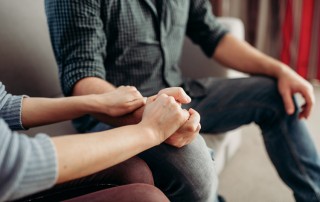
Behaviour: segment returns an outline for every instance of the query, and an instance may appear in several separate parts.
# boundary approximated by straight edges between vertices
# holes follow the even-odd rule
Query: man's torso
[[[105,32],[107,39],[107,56],[105,60],[106,76],[107,80],[117,86],[122,85],[131,85],[135,86],[145,95],[151,95],[157,93],[159,89],[170,86],[178,86],[182,84],[181,74],[178,65],[184,39],[189,10],[189,1],[173,0],[163,0],[159,3],[154,0],[150,0],[128,1],[120,0],[118,1],[105,1],[105,5],[101,13],[103,13],[102,19],[105,24]]]

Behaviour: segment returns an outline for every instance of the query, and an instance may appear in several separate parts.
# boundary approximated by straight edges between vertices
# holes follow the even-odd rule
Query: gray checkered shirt
[[[70,95],[73,87],[76,82],[85,77],[98,77],[108,81],[116,86],[123,85],[134,85],[146,96],[157,93],[159,89],[171,86],[180,86],[182,82],[180,70],[178,64],[185,35],[189,36],[193,42],[199,44],[207,56],[211,57],[220,39],[227,32],[217,22],[211,11],[211,6],[208,0],[159,0],[138,0],[118,0],[114,1],[108,0],[46,0],[46,9],[53,48],[59,68],[61,84],[65,94]],[[158,8],[153,4],[158,1]]]

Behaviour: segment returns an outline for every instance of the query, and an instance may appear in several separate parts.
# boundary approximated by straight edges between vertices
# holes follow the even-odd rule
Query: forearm
[[[132,126],[127,126],[107,131],[83,135],[73,135],[53,138],[53,141],[56,147],[58,159],[59,170],[58,183],[60,183],[85,176],[89,175],[124,161],[137,154],[158,144],[159,144],[151,129],[137,125]]]
[[[99,94],[106,93],[115,89],[116,87],[114,86],[110,83],[106,81],[96,77],[88,77],[78,81],[75,85],[73,89],[72,95],[75,96],[82,95],[95,94]]]
[[[89,95],[87,96],[79,96],[59,98],[24,98],[22,104],[22,123],[25,128],[27,128],[59,122],[72,119],[77,118],[86,114],[94,113],[99,111],[99,105],[101,105],[93,95]]]
[[[230,34],[228,34],[222,38],[213,56],[213,58],[224,65],[239,71],[251,74],[261,74],[266,75],[277,78],[280,73],[285,70],[287,66],[284,64],[266,55],[254,48],[246,42],[237,39]]]

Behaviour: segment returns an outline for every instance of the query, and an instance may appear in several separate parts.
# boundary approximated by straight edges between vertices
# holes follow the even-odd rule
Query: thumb
[[[173,87],[169,88],[166,88],[159,91],[158,95],[164,94],[168,94],[166,95],[171,96],[175,98],[179,103],[186,104],[191,102],[191,99],[181,87]]]
[[[200,114],[196,111],[194,109],[190,108],[189,110],[190,116],[189,120],[192,124],[193,125],[195,126],[193,127],[197,127],[199,125],[200,121]]]

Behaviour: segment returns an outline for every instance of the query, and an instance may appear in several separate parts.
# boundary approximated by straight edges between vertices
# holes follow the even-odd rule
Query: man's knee
[[[264,115],[273,117],[276,116],[282,116],[286,114],[284,104],[281,96],[278,89],[278,85],[277,80],[274,79],[269,77],[260,77],[256,76],[258,77],[253,77],[252,81],[251,81],[253,96],[256,96],[257,101],[262,108],[264,108],[265,112]]]
[[[216,196],[217,184],[218,184],[217,175],[215,170],[214,163],[211,158],[208,150],[202,137],[198,136],[193,142],[186,146],[179,149],[177,149],[167,145],[162,145],[154,149],[155,154],[150,154],[144,153],[144,157],[151,168],[155,177],[155,183],[161,190],[165,192],[169,199],[173,201],[213,201]]]

